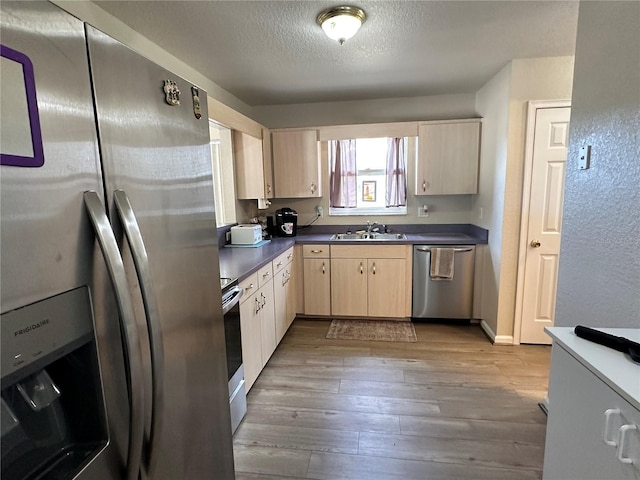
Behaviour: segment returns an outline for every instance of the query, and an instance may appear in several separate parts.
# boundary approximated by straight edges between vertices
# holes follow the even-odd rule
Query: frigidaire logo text
[[[49,319],[44,319],[36,323],[34,323],[22,329],[17,330],[14,332],[14,336],[17,336],[29,333],[30,332],[46,325],[50,323]]]

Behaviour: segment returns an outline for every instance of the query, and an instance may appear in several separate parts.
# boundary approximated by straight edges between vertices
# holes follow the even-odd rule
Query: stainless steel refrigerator
[[[206,92],[152,62],[48,2],[0,2],[1,84],[0,150],[1,240],[1,447],[3,479],[51,478],[112,479],[234,479],[233,456],[208,126]]]

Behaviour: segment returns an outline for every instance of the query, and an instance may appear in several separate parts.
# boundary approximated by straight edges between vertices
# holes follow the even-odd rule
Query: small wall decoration
[[[362,201],[375,202],[376,200],[376,181],[362,181]]]

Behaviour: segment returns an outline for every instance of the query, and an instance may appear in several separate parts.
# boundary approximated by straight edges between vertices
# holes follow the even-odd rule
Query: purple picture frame
[[[37,102],[34,72],[33,65],[29,57],[22,53],[0,44],[0,56],[12,60],[21,64],[23,68],[24,81],[26,94],[33,151],[33,157],[5,154],[0,152],[0,165],[24,167],[41,167],[44,163],[44,155],[41,130]]]

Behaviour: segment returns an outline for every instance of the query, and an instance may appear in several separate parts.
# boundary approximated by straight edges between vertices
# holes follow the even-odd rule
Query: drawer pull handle
[[[282,266],[282,262],[278,262],[276,266],[278,267]]]
[[[321,253],[324,251],[322,250],[311,250],[310,253]]]
[[[621,426],[619,430],[617,453],[617,457],[620,462],[624,464],[634,464],[634,458],[624,456],[624,449],[626,434],[629,430],[638,430],[638,426],[631,424]]]
[[[250,283],[250,285],[246,287],[246,289],[244,290],[248,291],[254,288],[254,284],[252,283]]]
[[[267,272],[263,274],[263,278],[265,278],[269,276],[270,274],[270,273],[268,270]]]
[[[617,441],[609,439],[608,435],[610,428],[609,424],[610,420],[613,415],[618,415],[621,413],[620,409],[607,409],[604,413],[604,421],[603,438],[603,442],[607,445],[613,446],[617,446]]]
[[[292,254],[290,254],[292,253],[288,254],[286,258],[288,259],[286,260],[288,260],[292,258]]]

